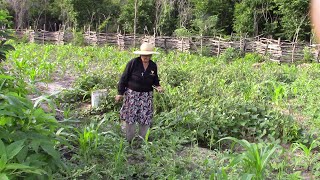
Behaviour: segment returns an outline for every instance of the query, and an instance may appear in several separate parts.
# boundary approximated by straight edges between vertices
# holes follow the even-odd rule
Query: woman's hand
[[[123,99],[123,95],[116,95],[115,97],[115,101],[118,102],[122,100]]]
[[[155,88],[159,93],[163,93],[164,91],[164,89],[160,86],[156,86]]]

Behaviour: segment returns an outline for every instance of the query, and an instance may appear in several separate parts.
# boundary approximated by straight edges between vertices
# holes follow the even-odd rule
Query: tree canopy
[[[261,36],[291,40],[297,39],[302,40],[309,40],[311,36],[311,27],[309,15],[309,0],[201,0],[203,1],[195,0],[0,0],[1,7],[0,9],[9,11],[15,22],[11,25],[15,28],[24,28],[31,27],[37,29],[46,27],[46,30],[52,31],[56,30],[58,25],[62,25],[80,30],[85,27],[89,27],[94,30],[113,32],[119,31],[127,33],[134,33],[134,26],[135,12],[137,12],[136,17],[136,32],[161,35],[174,35],[174,32],[187,32],[191,34],[208,36],[220,34],[221,35],[229,35],[233,33],[250,36]]]

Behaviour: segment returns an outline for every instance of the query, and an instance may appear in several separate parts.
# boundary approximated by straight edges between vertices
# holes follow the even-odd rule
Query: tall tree
[[[280,31],[279,35],[285,38],[290,40],[294,40],[296,36],[297,37],[302,40],[305,40],[310,39],[311,29],[311,25],[309,15],[309,0],[275,0],[276,5],[279,9],[278,13],[281,17],[280,23],[282,28],[281,29],[281,33]]]
[[[77,12],[77,16],[76,17],[80,27],[83,26],[90,26],[94,28],[98,22],[98,18],[101,16],[102,10],[103,0],[96,0],[94,3],[90,0],[73,0],[73,6],[76,12]]]
[[[187,27],[189,24],[191,17],[191,5],[189,0],[181,0],[177,1],[178,6],[179,18],[179,27]]]
[[[244,0],[235,4],[234,19],[234,26],[233,24],[234,30],[238,33],[246,33],[252,36],[252,35],[255,36],[259,35],[263,33],[267,33],[266,36],[269,33],[273,33],[273,32],[276,27],[274,27],[275,26],[277,22],[277,18],[274,17],[274,5],[273,0]],[[264,30],[265,27],[268,27],[268,30]],[[273,29],[269,26],[273,24],[273,28]]]
[[[75,12],[72,4],[72,0],[54,0],[50,5],[50,6],[49,10],[51,15],[60,21],[61,21],[62,25],[64,25],[67,27],[71,27],[75,25],[76,23],[76,12]]]
[[[153,23],[155,20],[155,10],[154,1],[150,0],[137,0],[137,33],[151,33],[153,29]],[[135,0],[128,0],[126,4],[121,8],[121,13],[118,22],[121,28],[122,29],[126,32],[132,33],[133,31],[135,15],[134,13],[135,7]]]
[[[73,8],[77,15],[76,14],[76,19],[79,27],[88,26],[92,27],[94,29],[98,28],[102,23],[106,21],[115,22],[119,15],[120,9],[120,2],[122,1],[112,0],[72,0]]]
[[[178,24],[179,16],[178,18],[179,13],[178,13],[176,0],[156,0],[155,5],[155,24],[154,22],[155,33],[159,35],[171,35],[175,29],[176,29],[180,26]]]
[[[30,8],[30,2],[27,0],[7,0],[8,4],[9,3],[15,14],[14,16],[15,22],[15,28],[20,29],[18,28],[22,28],[26,26],[27,15]]]
[[[217,16],[217,20],[216,27],[218,32],[225,34],[230,34],[233,30],[232,24],[234,13],[235,4],[235,0],[208,0],[207,7],[207,14],[211,16]]]
[[[216,15],[212,15],[213,13],[209,11],[208,7],[209,3],[209,1],[200,1],[194,0],[192,1],[193,7],[193,13],[192,13],[194,17],[193,16],[192,24],[193,30],[197,33],[201,35],[212,35],[216,33],[217,31],[217,24],[218,16]]]

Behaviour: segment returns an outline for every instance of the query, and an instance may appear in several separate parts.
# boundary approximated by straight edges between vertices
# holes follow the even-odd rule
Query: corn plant
[[[217,171],[217,172],[211,174],[210,176],[210,180],[227,180],[229,179],[226,171],[226,168],[219,168]]]
[[[314,150],[315,149],[319,147],[319,143],[318,140],[313,140],[309,146],[303,144],[299,142],[295,143],[292,144],[292,152],[295,153],[299,152],[298,153],[295,157],[297,158],[296,165],[296,167],[299,163],[299,165],[303,165],[308,171],[313,171],[315,163],[318,161],[319,161],[320,157],[319,158],[318,154],[313,152]],[[300,152],[302,153],[299,153]]]
[[[123,166],[125,161],[124,160],[125,154],[124,141],[121,139],[118,146],[118,151],[117,149],[116,153],[114,157],[114,161],[113,166],[114,170],[116,173],[120,173],[121,172],[123,168],[122,166]]]
[[[94,123],[90,123],[90,125],[89,126],[85,126],[82,131],[77,131],[78,135],[78,139],[80,154],[84,156],[86,160],[93,154],[94,154],[98,147],[99,141],[101,140],[102,136],[102,135],[99,131],[100,126],[106,121],[106,117],[97,124],[97,125]]]
[[[243,168],[243,177],[246,179],[252,179],[261,180],[266,179],[266,175],[265,173],[270,163],[270,160],[273,155],[278,148],[278,147],[271,144],[268,145],[251,143],[245,140],[241,140],[231,137],[227,137],[219,140],[218,142],[225,140],[230,140],[240,145],[245,151],[240,154],[234,156],[231,160],[229,167],[232,167],[236,165],[236,164],[240,164]]]
[[[272,100],[277,104],[278,104],[284,100],[282,99],[286,97],[286,90],[284,86],[280,84],[274,86],[274,91],[272,96]]]

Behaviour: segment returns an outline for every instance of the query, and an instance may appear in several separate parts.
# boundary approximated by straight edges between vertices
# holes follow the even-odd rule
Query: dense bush
[[[37,106],[38,102],[34,105],[26,96],[26,91],[20,89],[25,89],[24,83],[14,77],[2,74],[0,76],[0,84],[5,85],[1,87],[0,100],[1,104],[0,111],[0,140],[1,162],[2,166],[0,171],[2,179],[10,178],[11,179],[15,179],[21,177],[27,177],[27,179],[33,179],[37,178],[44,179],[51,178],[53,174],[60,171],[64,166],[60,158],[60,155],[55,147],[58,142],[58,138],[55,134],[59,127],[59,125],[53,115],[47,113],[41,108]]]

